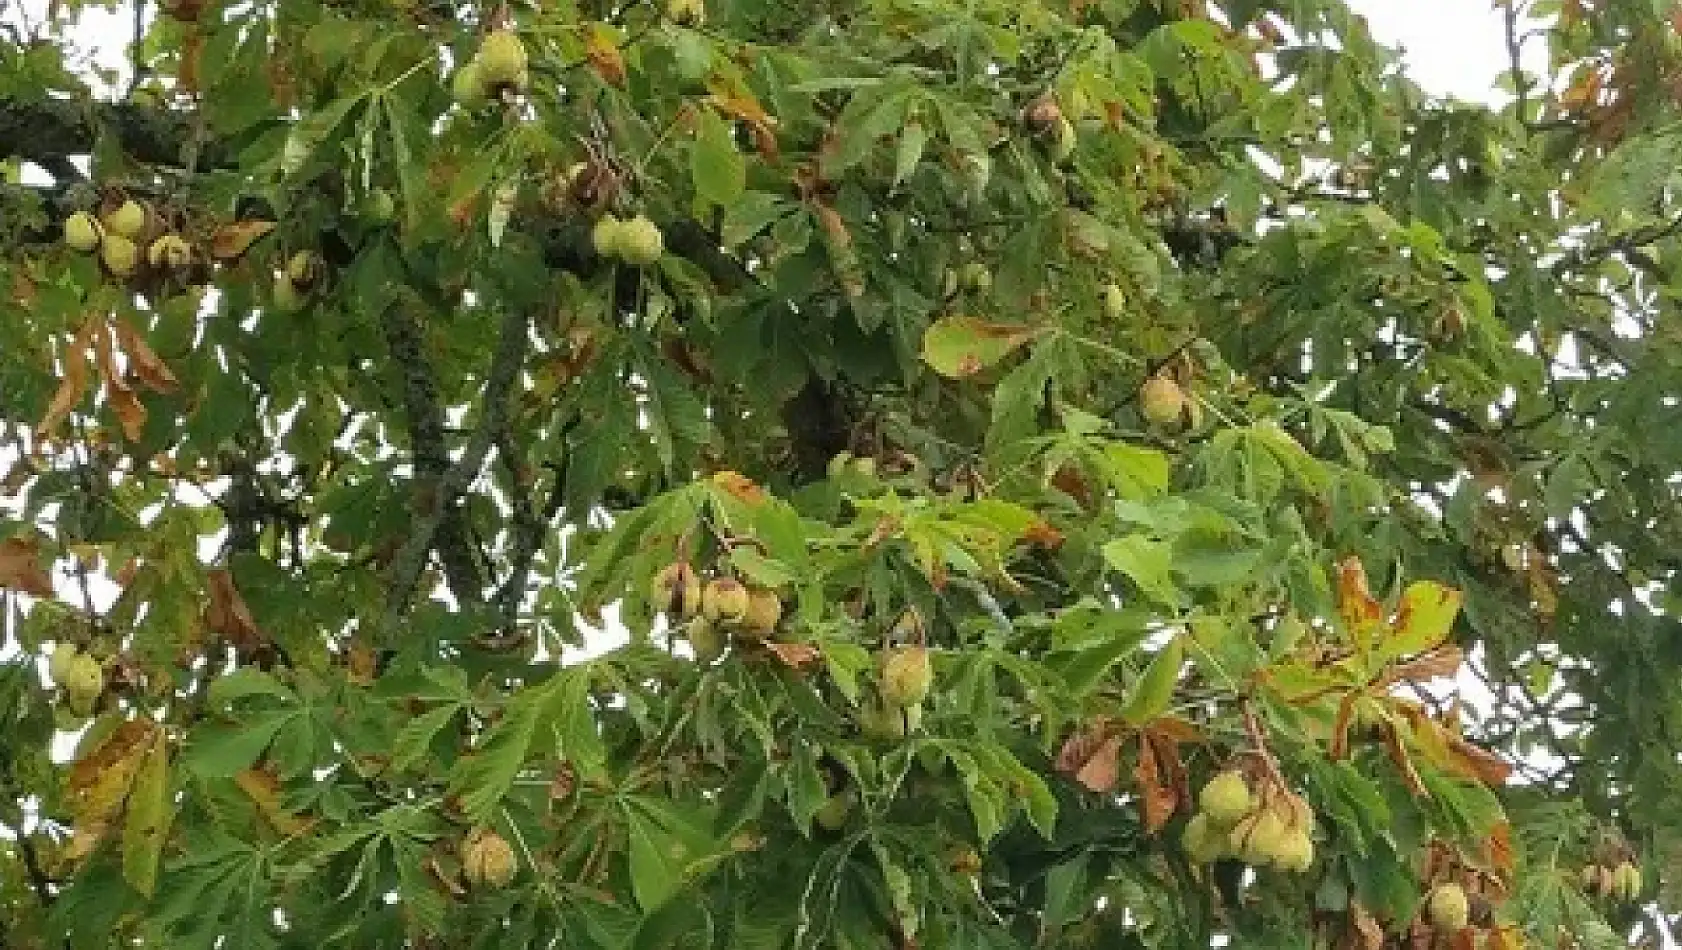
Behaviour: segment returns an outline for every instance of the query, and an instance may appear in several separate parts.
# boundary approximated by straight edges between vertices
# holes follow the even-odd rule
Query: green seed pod
[[[137,238],[145,226],[147,214],[144,206],[132,200],[125,202],[107,216],[104,223],[106,231],[132,241]]]
[[[686,629],[688,639],[695,656],[696,661],[702,665],[710,665],[723,655],[727,641],[724,631],[713,621],[704,616],[698,616],[690,621]]]
[[[702,599],[702,614],[715,622],[730,624],[740,623],[746,615],[751,602],[750,594],[745,586],[733,578],[715,578],[704,587]]]
[[[1428,902],[1428,913],[1430,922],[1433,927],[1444,930],[1458,930],[1466,927],[1469,921],[1470,911],[1468,898],[1463,888],[1456,883],[1443,883],[1432,890]]]
[[[1182,833],[1181,840],[1182,847],[1191,861],[1196,864],[1209,864],[1224,856],[1228,847],[1226,834],[1214,826],[1206,813],[1198,813],[1191,818]]]
[[[78,212],[66,220],[64,227],[64,243],[74,250],[83,253],[93,252],[100,244],[102,228],[93,217],[85,213]]]
[[[502,29],[494,31],[487,35],[482,43],[477,59],[486,83],[493,86],[506,83],[511,84],[517,83],[527,72],[528,61],[526,51],[519,36],[511,30]]]
[[[929,695],[933,679],[932,665],[927,647],[918,646],[900,646],[887,650],[881,662],[881,694],[890,706],[902,709],[920,705]]]
[[[1214,825],[1225,828],[1233,826],[1251,810],[1252,796],[1242,773],[1235,770],[1228,770],[1220,773],[1210,780],[1199,793],[1199,806]]]

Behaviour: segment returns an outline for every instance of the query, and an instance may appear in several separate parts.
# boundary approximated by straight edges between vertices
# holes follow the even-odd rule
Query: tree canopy
[[[0,943],[9,948],[1199,948],[1670,947],[1682,902],[1682,623],[1682,15],[1662,0],[1496,0],[1507,36],[1504,106],[1447,101],[1424,92],[1341,0],[572,0],[500,5],[428,0],[133,0],[128,75],[92,67],[79,24],[98,4],[57,0],[0,24],[0,558]]]

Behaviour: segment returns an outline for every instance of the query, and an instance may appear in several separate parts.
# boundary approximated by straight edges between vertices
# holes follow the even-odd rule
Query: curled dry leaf
[[[95,334],[101,324],[91,317],[79,329],[62,354],[64,373],[37,428],[37,434],[44,438],[52,436],[86,394],[89,378],[87,368],[87,355],[93,344]]]
[[[158,394],[170,394],[179,390],[179,382],[173,373],[158,355],[138,334],[127,320],[118,319],[116,323],[117,344],[128,359],[130,373],[145,387]]]
[[[1093,792],[1110,792],[1117,787],[1119,780],[1120,737],[1105,720],[1098,720],[1070,736],[1060,749],[1055,764],[1058,771],[1070,776],[1084,787]]]
[[[235,222],[219,227],[212,237],[210,252],[212,257],[218,260],[231,260],[242,256],[252,244],[273,230],[276,225],[275,221],[249,220]]]
[[[1138,758],[1134,768],[1133,775],[1143,814],[1145,829],[1148,834],[1155,834],[1171,820],[1177,808],[1179,797],[1173,786],[1171,765],[1159,762],[1158,750],[1148,734],[1141,734]]]

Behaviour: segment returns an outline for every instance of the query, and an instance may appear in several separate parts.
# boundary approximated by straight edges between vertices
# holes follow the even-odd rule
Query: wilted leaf
[[[976,374],[998,363],[1016,349],[1035,338],[1041,330],[1023,325],[991,323],[974,317],[950,316],[937,321],[924,332],[921,357],[937,372],[947,377],[960,378]]]
[[[250,649],[267,639],[258,628],[248,607],[235,586],[231,572],[225,569],[214,569],[207,572],[206,578],[209,601],[204,613],[204,623],[211,630],[223,636],[241,649]]]
[[[62,354],[64,373],[37,428],[37,432],[43,437],[51,436],[85,396],[88,384],[87,356],[93,345],[95,333],[102,329],[102,325],[96,318],[89,318],[81,326]]]
[[[771,641],[764,644],[765,649],[780,660],[783,664],[792,668],[798,668],[814,662],[821,658],[821,651],[810,643],[792,643]]]
[[[1157,750],[1147,735],[1141,735],[1137,760],[1133,774],[1134,784],[1138,793],[1146,832],[1155,835],[1173,818],[1178,802],[1178,797],[1169,776],[1162,773],[1169,770],[1158,762]]]
[[[146,387],[159,394],[170,394],[179,390],[179,382],[168,367],[126,320],[118,319],[116,325],[118,344],[129,361],[128,370]]]
[[[15,537],[0,541],[0,588],[9,589],[37,597],[53,597],[55,592],[50,575],[40,567],[40,549],[38,540],[33,537]]]
[[[210,254],[214,259],[226,261],[241,257],[253,243],[275,229],[276,223],[271,221],[249,220],[235,222],[219,227],[212,237]]]
[[[1092,792],[1111,792],[1119,784],[1120,734],[1106,722],[1100,720],[1066,739],[1057,756],[1056,768]]]

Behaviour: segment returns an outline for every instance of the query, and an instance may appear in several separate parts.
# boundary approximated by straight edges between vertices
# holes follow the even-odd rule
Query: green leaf
[[[182,762],[189,771],[206,778],[227,778],[251,766],[271,744],[281,729],[294,721],[296,714],[289,711],[278,711],[263,714],[247,722],[235,723],[206,723],[190,732]]]
[[[742,197],[746,188],[746,166],[744,158],[735,143],[729,126],[713,110],[702,110],[700,114],[694,145],[690,157],[690,173],[697,195],[708,202],[730,208]]]
[[[1172,578],[1172,545],[1142,534],[1134,534],[1106,543],[1103,547],[1104,558],[1111,567],[1125,574],[1148,596],[1160,603],[1171,605],[1178,604],[1182,595]]]
[[[1155,655],[1131,694],[1122,714],[1123,720],[1135,724],[1146,724],[1168,710],[1173,698],[1173,691],[1178,682],[1185,658],[1184,636],[1176,635]]]

